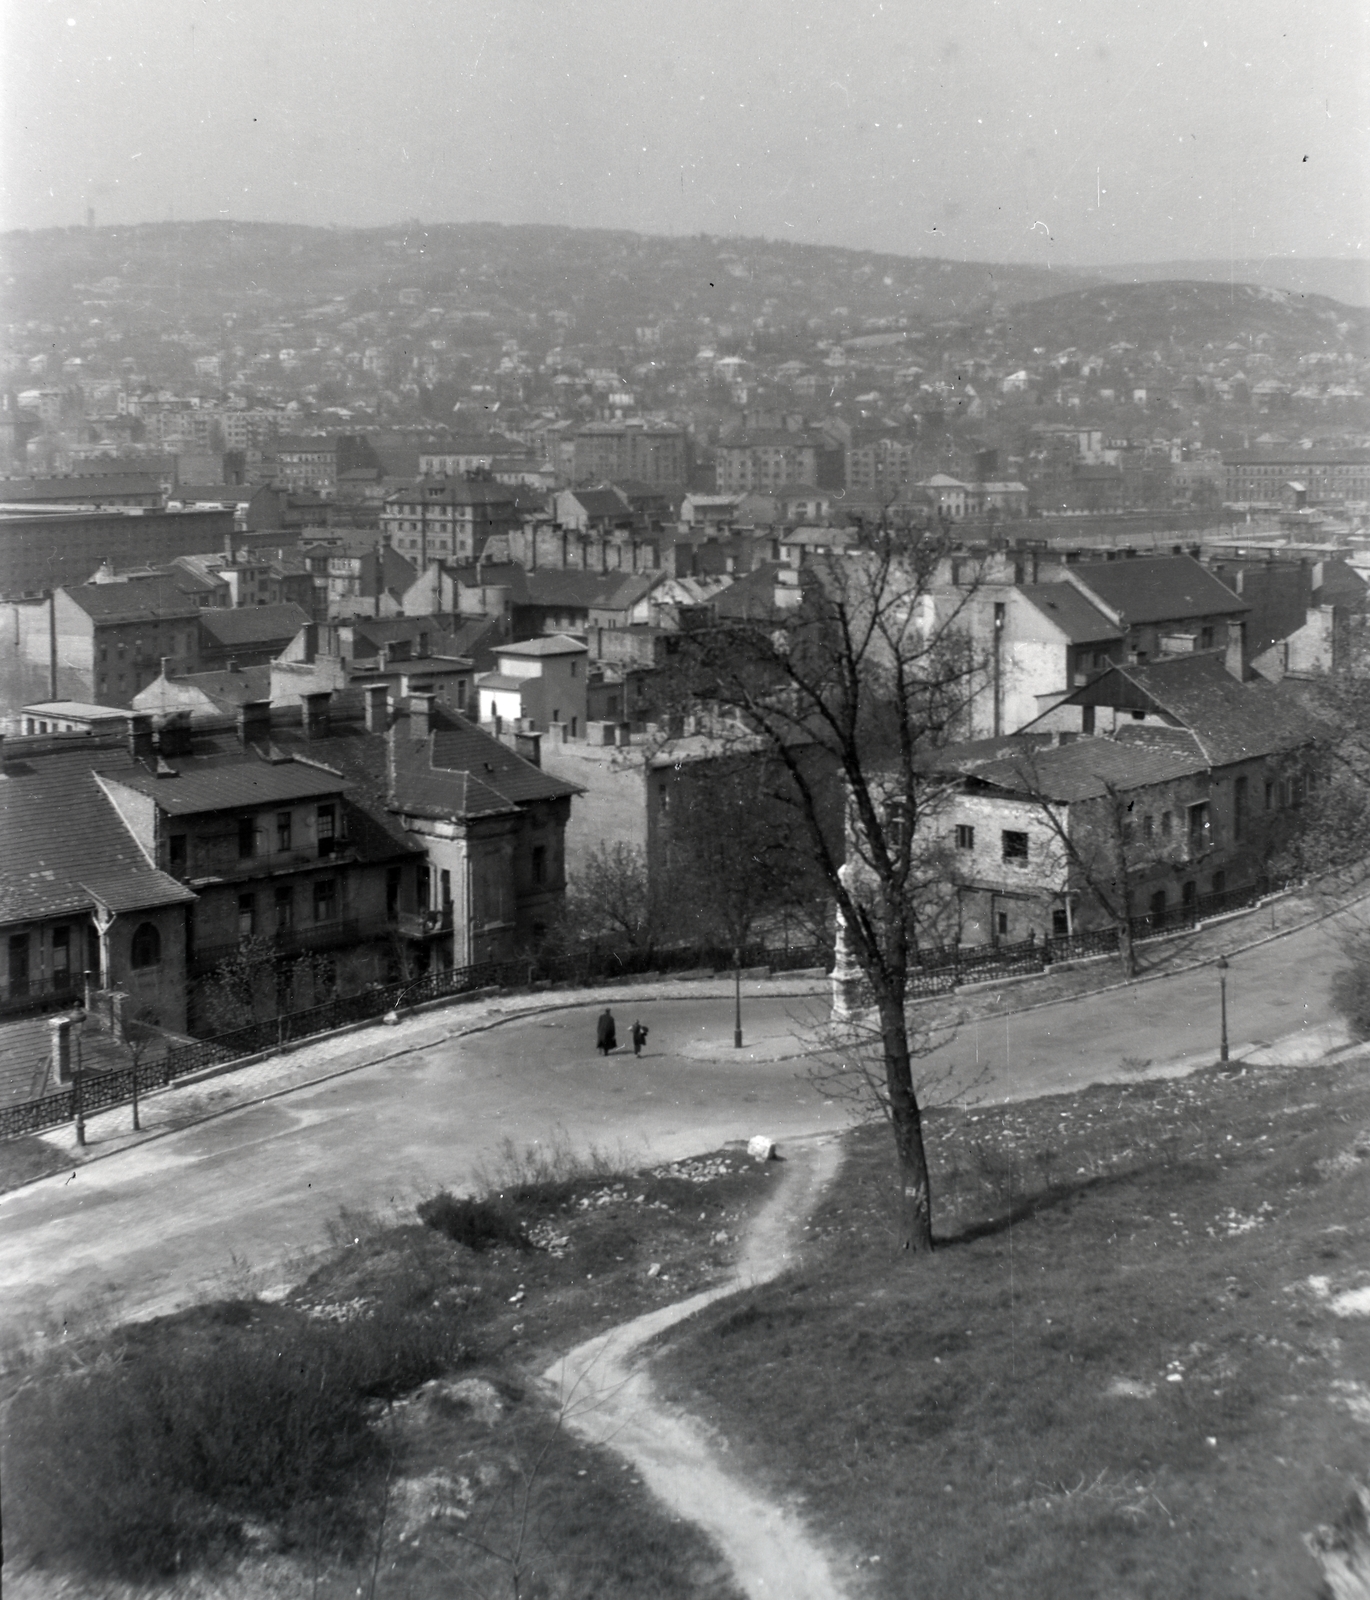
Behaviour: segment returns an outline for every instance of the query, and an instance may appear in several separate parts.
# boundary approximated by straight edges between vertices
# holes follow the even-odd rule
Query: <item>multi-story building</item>
[[[506,535],[521,524],[516,494],[511,487],[486,478],[424,479],[388,494],[379,520],[384,541],[419,569],[432,560],[463,562],[479,559],[491,537]]]
[[[843,446],[824,435],[783,431],[751,434],[722,441],[716,446],[716,489],[721,494],[754,492],[769,493],[786,486],[805,485],[821,488],[842,489],[845,475]]]
[[[627,479],[637,480],[655,489],[682,486],[687,482],[688,463],[686,433],[681,428],[645,423],[626,422],[622,423],[586,423],[576,429],[572,442],[572,478],[575,483],[584,484]]]
[[[84,584],[104,561],[119,569],[169,562],[179,556],[223,549],[234,528],[233,510],[201,509],[174,512],[129,508],[125,510],[0,514],[0,596],[12,598],[43,595],[62,585]]]
[[[1296,485],[1304,504],[1340,505],[1350,502],[1370,502],[1370,450],[1349,450],[1338,453],[1296,450],[1278,454],[1274,452],[1245,452],[1223,456],[1226,503],[1273,509],[1289,502],[1287,487]]]
[[[55,590],[49,605],[52,652],[59,695],[104,705],[129,707],[134,695],[158,678],[166,657],[192,673],[200,668],[200,608],[173,577],[163,575],[120,582],[86,584]]]
[[[920,473],[917,443],[895,437],[882,437],[848,445],[845,454],[846,487],[877,495],[895,495],[903,487],[916,481]]]
[[[275,441],[275,481],[288,491],[313,490],[324,496],[331,496],[337,485],[338,451],[336,440],[328,436],[306,437],[280,434]]]
[[[588,647],[583,641],[560,634],[493,647],[498,663],[496,671],[479,675],[474,682],[482,721],[515,724],[540,732],[563,732],[574,740],[586,726]]]

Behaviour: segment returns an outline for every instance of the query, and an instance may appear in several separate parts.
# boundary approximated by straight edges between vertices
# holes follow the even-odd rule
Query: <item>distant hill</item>
[[[1322,350],[1363,356],[1370,352],[1370,310],[1349,306],[1322,296],[1243,284],[1233,286],[1208,282],[1160,282],[1108,285],[1018,304],[992,328],[1003,348],[1023,363],[1072,347],[1083,353],[1107,351],[1111,346],[1130,345],[1142,359],[1154,351],[1163,360],[1175,351],[1230,351],[1240,363],[1244,352],[1287,358]]]
[[[1323,296],[1351,306],[1370,307],[1370,261],[1338,258],[1293,258],[1277,257],[1231,261],[1189,260],[1111,266],[1097,269],[1097,275],[1118,282],[1191,281],[1246,284],[1289,290],[1297,294]]]
[[[903,318],[922,325],[988,313],[992,308],[1103,280],[1094,273],[897,256],[763,239],[643,236],[627,232],[535,226],[409,224],[365,230],[209,221],[0,234],[0,290],[7,320],[56,317],[88,298],[109,300],[163,322],[233,311],[273,311],[375,289],[415,288],[423,295],[464,294],[488,309],[574,313],[579,336],[596,331],[607,335],[664,317],[734,321],[743,329],[762,316],[775,323],[849,334]]]

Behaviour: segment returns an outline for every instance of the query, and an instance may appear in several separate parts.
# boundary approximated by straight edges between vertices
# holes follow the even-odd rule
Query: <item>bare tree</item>
[[[971,701],[983,676],[964,624],[973,585],[942,584],[954,545],[945,530],[897,531],[882,525],[865,549],[805,568],[789,602],[681,635],[680,676],[694,702],[733,722],[737,738],[761,742],[786,769],[796,796],[796,847],[806,849],[835,905],[851,952],[879,1020],[884,1096],[895,1145],[898,1177],[897,1236],[902,1248],[919,1253],[933,1248],[931,1198],[906,1006],[909,969],[947,868],[939,848],[926,848],[927,822],[945,803],[950,786],[932,773],[931,750],[963,733]],[[824,751],[846,793],[845,841],[835,841],[823,825],[823,806],[803,751]]]
[[[597,845],[568,885],[565,910],[561,926],[561,935],[571,943],[586,945],[608,943],[636,950],[651,950],[663,938],[665,914],[662,895],[651,879],[644,850],[621,841]]]

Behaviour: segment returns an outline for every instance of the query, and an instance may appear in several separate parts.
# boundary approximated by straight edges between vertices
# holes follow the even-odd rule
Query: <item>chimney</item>
[[[163,721],[158,734],[158,747],[162,757],[185,756],[191,755],[191,713],[187,710],[170,713]]]
[[[133,713],[127,718],[128,746],[131,756],[137,761],[150,761],[154,754],[152,718],[147,714]]]
[[[160,658],[161,675],[164,680],[169,679],[172,675],[172,665],[175,658],[170,656],[164,656]]]
[[[270,733],[270,700],[253,700],[244,702],[239,708],[237,715],[238,736],[241,744],[246,746],[268,740]]]
[[[1225,665],[1227,671],[1240,682],[1245,681],[1244,639],[1245,625],[1243,621],[1229,621],[1228,626]]]
[[[330,713],[331,691],[325,690],[302,695],[302,726],[304,737],[309,740],[327,737],[330,731]]]
[[[365,711],[365,725],[368,732],[374,734],[383,734],[387,731],[389,720],[389,689],[386,683],[367,684],[364,689]]]
[[[434,705],[436,697],[431,688],[426,687],[421,689],[411,689],[409,697],[410,726],[411,738],[417,742],[426,742],[432,730],[432,721]]]
[[[226,670],[231,673],[238,673],[240,670],[236,656],[229,656]]]
[[[305,663],[311,664],[316,660],[318,648],[318,630],[317,623],[309,622],[301,631],[301,639],[303,654],[302,658]]]
[[[540,755],[541,733],[534,731],[520,731],[514,735],[514,749],[518,755],[535,766],[541,767]]]

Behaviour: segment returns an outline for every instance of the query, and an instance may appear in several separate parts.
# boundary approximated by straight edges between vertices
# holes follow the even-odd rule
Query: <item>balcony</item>
[[[388,927],[369,927],[364,930],[359,920],[352,918],[336,918],[325,922],[303,924],[273,933],[264,933],[255,937],[269,942],[276,958],[287,959],[313,951],[326,951],[356,944],[366,939],[381,937],[389,931]],[[244,940],[225,943],[197,945],[191,965],[193,975],[202,976],[239,950]]]
[[[401,936],[411,939],[422,939],[446,932],[450,932],[453,926],[453,908],[450,904],[438,910],[399,913],[396,925]]]

